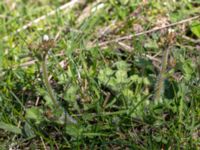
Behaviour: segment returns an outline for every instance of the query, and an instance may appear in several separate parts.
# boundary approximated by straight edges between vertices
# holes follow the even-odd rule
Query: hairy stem
[[[155,100],[159,100],[160,99],[162,94],[164,90],[164,86],[165,74],[166,72],[168,59],[170,48],[167,48],[167,50],[165,50],[163,54],[161,68],[160,73],[158,79],[156,83],[155,90],[156,88],[154,98]]]
[[[44,82],[47,89],[47,91],[53,103],[56,107],[57,108],[59,108],[59,106],[57,102],[56,98],[53,92],[53,90],[48,80],[48,73],[46,61],[46,58],[44,58],[41,62],[41,64],[43,75]]]
[[[62,109],[59,105],[57,101],[52,88],[48,80],[48,74],[47,63],[46,63],[47,61],[45,56],[41,62],[41,65],[42,69],[44,82],[47,89],[47,91],[52,101],[56,108],[57,109]],[[66,120],[68,122],[70,122],[75,124],[78,122],[68,114],[68,111],[67,113],[64,109],[62,110],[66,112],[62,114],[65,114]],[[62,115],[61,117],[63,117]]]

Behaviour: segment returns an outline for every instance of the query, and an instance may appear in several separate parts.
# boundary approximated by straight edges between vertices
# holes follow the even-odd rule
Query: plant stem
[[[56,98],[53,92],[53,89],[52,89],[50,84],[48,80],[48,73],[46,61],[46,56],[41,62],[42,71],[43,73],[42,72],[43,76],[44,82],[47,89],[47,91],[53,103],[56,107],[57,108],[59,108],[59,106],[57,102]]]
[[[159,100],[161,97],[163,90],[164,92],[164,87],[165,73],[166,73],[168,58],[170,49],[169,47],[165,50],[164,51],[162,59],[162,64],[159,76],[157,82],[156,81],[155,94],[154,99],[157,100]]]
[[[45,85],[47,89],[47,91],[52,101],[56,108],[57,109],[62,109],[59,105],[57,101],[52,88],[48,80],[48,75],[47,62],[46,64],[47,60],[45,55],[41,62],[42,72]],[[67,113],[69,112],[66,112],[63,108],[63,115],[65,115],[67,121],[72,123],[75,124],[78,122],[72,117]],[[62,119],[62,116],[61,117]]]

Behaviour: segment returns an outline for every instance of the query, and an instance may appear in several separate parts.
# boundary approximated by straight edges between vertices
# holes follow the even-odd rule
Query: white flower
[[[43,38],[44,41],[48,41],[49,40],[49,36],[48,35],[44,35]]]

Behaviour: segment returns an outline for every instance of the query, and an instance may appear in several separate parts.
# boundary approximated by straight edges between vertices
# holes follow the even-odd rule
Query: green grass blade
[[[19,128],[13,125],[2,122],[0,122],[0,129],[1,129],[17,134],[22,134],[22,130]]]

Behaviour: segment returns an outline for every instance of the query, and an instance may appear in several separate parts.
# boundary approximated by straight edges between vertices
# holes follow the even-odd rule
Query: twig
[[[199,15],[197,16],[196,16],[182,20],[178,22],[174,23],[161,27],[155,28],[142,32],[136,33],[138,34],[133,34],[126,36],[121,37],[107,41],[100,43],[97,45],[100,47],[107,45],[111,43],[117,42],[125,40],[129,40],[133,38],[134,37],[140,36],[146,34],[158,31],[163,29],[166,28],[172,27],[178,25],[189,22],[196,19],[200,18],[200,15]]]
[[[182,38],[195,44],[196,44],[200,43],[200,39],[196,40],[184,35],[183,34]]]
[[[129,52],[133,52],[134,48],[122,42],[117,42],[119,45],[120,46],[126,51]]]
[[[40,136],[41,141],[44,148],[44,150],[48,150],[46,146],[42,137]]]
[[[18,29],[13,33],[11,34],[16,34],[24,30],[25,30],[34,24],[36,24],[43,20],[45,20],[47,17],[55,15],[58,11],[63,11],[61,10],[69,9],[75,6],[75,4],[80,3],[81,3],[82,0],[73,0],[69,2],[50,12],[45,15],[42,16],[30,22],[22,27]],[[6,36],[2,39],[5,40],[9,39],[8,38],[8,36]]]
[[[35,103],[35,106],[38,106],[40,98],[39,96],[38,96]]]
[[[161,60],[156,58],[157,57],[152,56],[147,54],[148,55],[143,55],[146,56],[148,59],[161,63]]]
[[[29,66],[33,64],[36,64],[34,63],[38,60],[31,60],[29,61],[24,63],[20,65],[18,65],[23,68],[24,67],[25,67]],[[16,65],[12,68],[17,68],[18,66]]]

